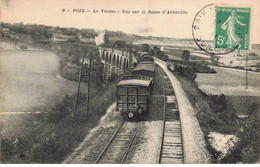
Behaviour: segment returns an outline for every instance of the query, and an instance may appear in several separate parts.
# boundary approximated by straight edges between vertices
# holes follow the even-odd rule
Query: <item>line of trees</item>
[[[70,28],[58,27],[60,26],[54,27],[44,25],[30,24],[24,24],[23,22],[10,24],[12,23],[7,23],[1,22],[0,25],[0,29],[6,28],[9,29],[10,32],[13,32],[18,34],[22,34],[28,36],[29,36],[33,39],[46,39],[51,38],[53,37],[53,33],[62,33],[67,35],[71,35],[77,37],[77,35],[81,35],[82,37],[89,38],[94,38],[99,34],[93,29],[84,29]]]

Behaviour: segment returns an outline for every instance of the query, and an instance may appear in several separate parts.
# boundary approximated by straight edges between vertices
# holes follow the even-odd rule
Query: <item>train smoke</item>
[[[96,45],[102,45],[100,44],[104,43],[104,38],[105,32],[101,32],[96,38],[95,36],[95,41]]]

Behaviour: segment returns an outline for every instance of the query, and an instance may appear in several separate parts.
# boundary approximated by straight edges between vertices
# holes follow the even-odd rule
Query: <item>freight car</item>
[[[149,107],[152,89],[152,82],[153,78],[144,76],[131,75],[133,76],[127,76],[122,79],[117,85],[117,94],[116,107],[117,111],[120,111],[124,119],[131,121],[138,120],[136,121],[142,120],[146,117],[145,116],[149,110]]]
[[[149,53],[143,53],[145,54],[141,54],[138,65],[133,69],[133,74],[131,75],[126,76],[117,84],[116,101],[116,107],[117,111],[120,111],[122,116],[125,120],[134,121],[139,121],[145,119],[145,115],[149,112],[150,100],[152,95],[153,85],[153,80],[155,73],[155,68],[154,61],[153,57],[148,54]]]

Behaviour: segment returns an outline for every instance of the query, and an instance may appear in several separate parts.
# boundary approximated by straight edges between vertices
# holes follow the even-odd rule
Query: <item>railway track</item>
[[[171,83],[167,75],[163,75],[159,69],[159,75],[161,76],[163,84],[164,94],[164,101],[163,122],[163,133],[162,137],[160,154],[159,159],[159,163],[162,164],[179,164],[184,163],[184,158],[182,138],[181,125],[179,114],[178,107],[173,88],[172,87]]]
[[[106,146],[98,157],[95,162],[95,164],[123,164],[125,161],[133,142],[136,136],[138,129],[140,123],[136,122],[127,122],[123,121],[114,134]]]

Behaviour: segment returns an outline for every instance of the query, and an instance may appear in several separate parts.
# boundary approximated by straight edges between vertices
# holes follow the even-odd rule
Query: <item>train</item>
[[[116,88],[117,86],[116,93],[116,110],[120,112],[124,120],[131,121],[138,121],[145,120],[146,115],[149,111],[150,103],[153,90],[153,86],[155,71],[155,65],[153,57],[149,55],[150,54],[145,52],[140,54],[137,66],[133,70],[131,75],[124,76],[122,80],[117,83]]]

